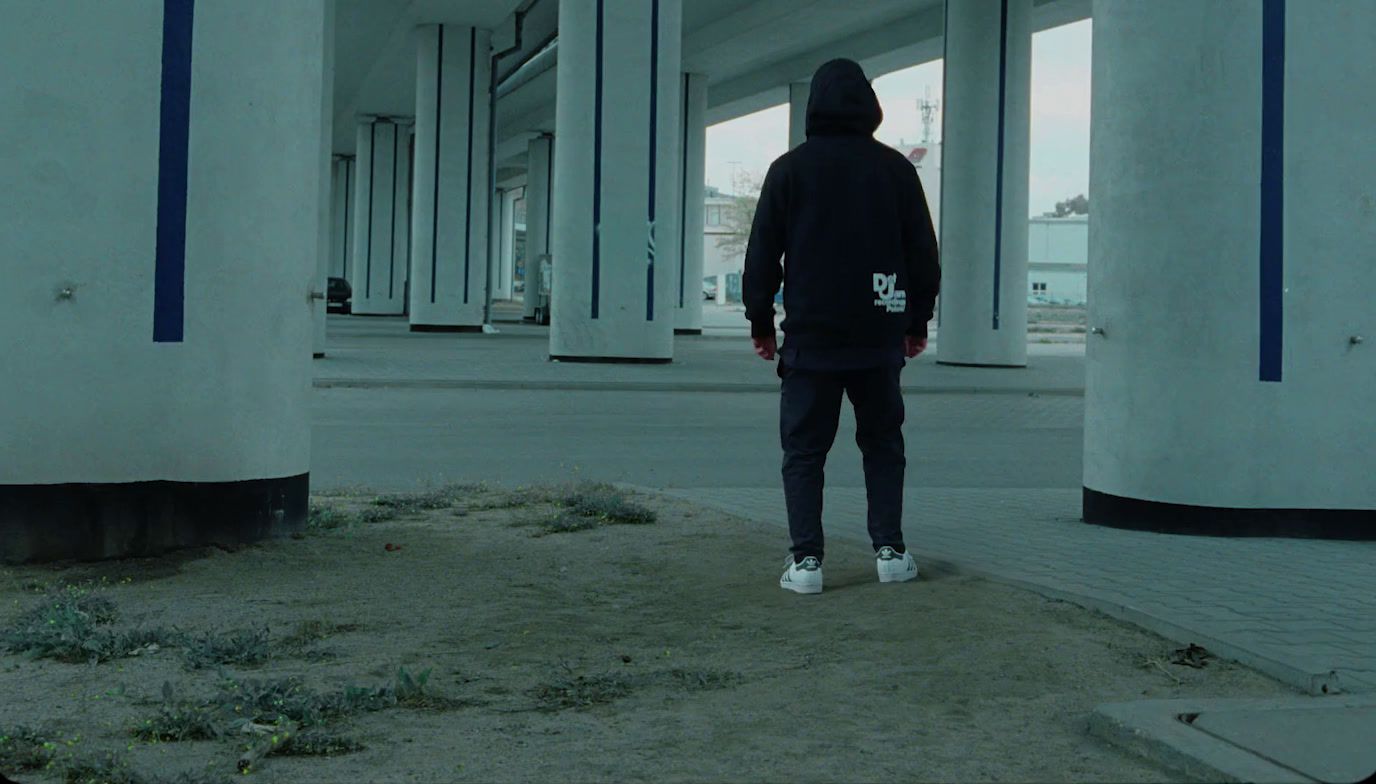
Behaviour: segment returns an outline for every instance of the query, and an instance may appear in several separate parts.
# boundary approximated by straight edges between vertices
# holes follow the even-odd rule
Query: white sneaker
[[[801,594],[817,594],[823,591],[823,576],[820,561],[815,557],[810,556],[803,559],[801,563],[795,563],[791,555],[786,562],[786,569],[780,579],[780,587]]]
[[[916,563],[911,554],[907,552],[900,554],[891,547],[881,547],[876,556],[876,565],[879,581],[883,583],[896,582],[903,582],[917,579],[918,571]]]

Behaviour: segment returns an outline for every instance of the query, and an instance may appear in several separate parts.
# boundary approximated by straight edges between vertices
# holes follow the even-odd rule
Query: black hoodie
[[[772,163],[765,178],[747,248],[742,294],[754,337],[774,336],[774,297],[783,283],[785,346],[794,349],[855,349],[888,348],[901,344],[904,335],[925,337],[940,283],[937,243],[925,196],[915,169],[904,155],[872,138],[883,117],[878,101],[859,64],[844,59],[825,63],[813,77],[806,117],[807,141]]]

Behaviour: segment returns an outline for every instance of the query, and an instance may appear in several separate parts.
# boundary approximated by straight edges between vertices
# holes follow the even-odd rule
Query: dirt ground
[[[869,551],[838,543],[827,556],[825,594],[799,597],[776,587],[784,553],[780,532],[661,498],[635,498],[659,514],[655,524],[611,525],[554,533],[533,523],[570,517],[548,502],[514,507],[496,490],[464,490],[445,508],[358,519],[378,506],[366,495],[319,498],[321,530],[232,552],[216,550],[101,564],[0,568],[0,633],[63,585],[79,585],[115,603],[122,617],[109,628],[170,627],[196,634],[268,629],[272,652],[263,664],[192,668],[181,647],[144,645],[133,654],[92,665],[0,652],[0,725],[45,726],[54,751],[48,770],[3,771],[19,782],[59,782],[70,760],[114,750],[136,773],[69,781],[231,781],[287,782],[618,781],[1174,781],[1174,774],[1100,744],[1086,734],[1086,718],[1097,703],[1145,698],[1281,695],[1289,689],[1245,668],[1216,660],[1199,670],[1168,661],[1175,644],[1075,606],[973,578],[929,572],[918,583],[877,585]],[[397,683],[400,668],[425,684],[394,705],[332,718],[317,729],[335,735],[334,755],[270,755],[237,777],[239,754],[285,726],[240,728],[217,740],[141,740],[130,733],[177,700],[210,700],[222,678],[267,680],[295,676],[319,694]],[[285,640],[305,628],[313,642],[292,647]]]

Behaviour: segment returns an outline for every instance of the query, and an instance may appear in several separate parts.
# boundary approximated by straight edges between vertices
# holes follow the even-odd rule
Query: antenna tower
[[[932,144],[932,128],[935,121],[936,112],[939,106],[939,102],[932,101],[930,97],[931,93],[930,86],[927,86],[924,98],[918,101],[918,108],[922,119],[923,129],[923,136],[922,143],[927,144]]]

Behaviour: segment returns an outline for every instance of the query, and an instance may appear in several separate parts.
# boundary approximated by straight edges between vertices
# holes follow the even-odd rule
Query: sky
[[[1032,55],[1030,205],[1032,216],[1052,210],[1056,202],[1088,191],[1091,45],[1091,20],[1086,20],[1034,34]],[[707,134],[707,184],[729,191],[735,171],[763,174],[770,162],[787,150],[788,106],[781,105],[710,127]],[[886,119],[875,136],[888,144],[917,143],[922,139],[922,128],[917,102],[930,92],[931,100],[942,102],[942,61],[938,60],[880,77],[873,82]],[[939,110],[932,135],[939,141],[941,129]]]

